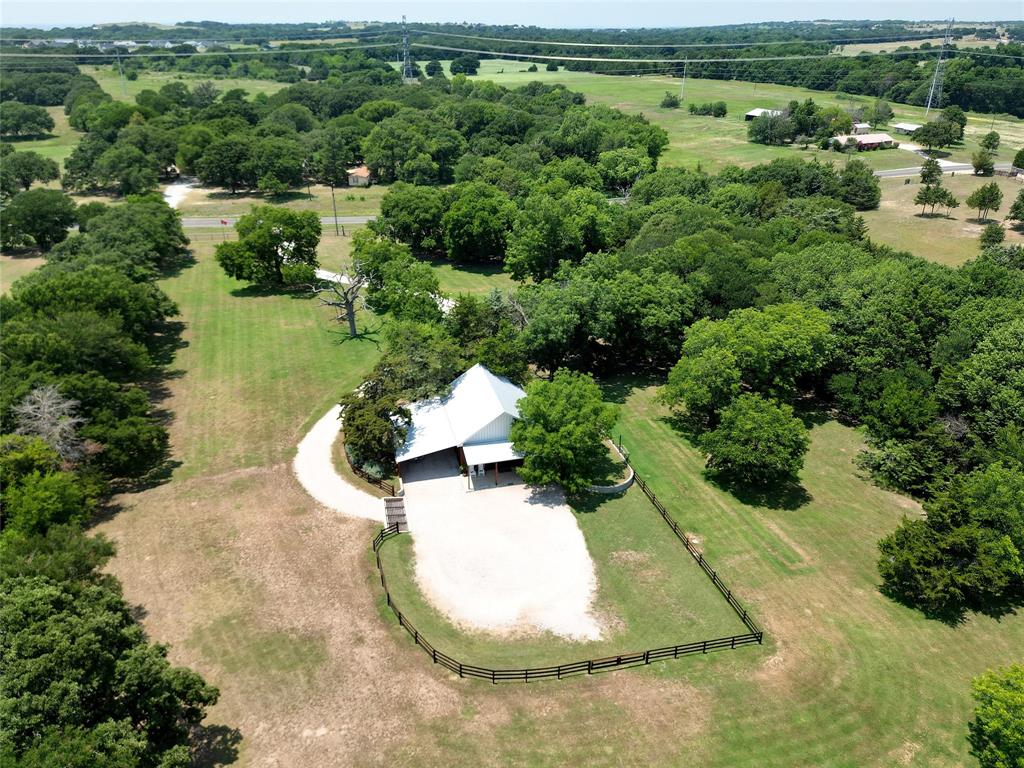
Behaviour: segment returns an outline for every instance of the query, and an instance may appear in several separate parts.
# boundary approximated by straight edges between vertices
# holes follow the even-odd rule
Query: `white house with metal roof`
[[[502,377],[497,376],[478,363],[453,381],[448,395],[419,401],[410,405],[411,421],[403,446],[395,453],[400,475],[403,463],[414,461],[444,451],[454,451],[460,464],[467,467],[472,474],[481,473],[493,467],[496,476],[500,465],[518,464],[524,457],[514,449],[508,437],[513,421],[519,416],[517,403],[525,394],[524,390]]]

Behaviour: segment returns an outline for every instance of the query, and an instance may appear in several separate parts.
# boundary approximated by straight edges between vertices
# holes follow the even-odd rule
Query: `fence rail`
[[[395,486],[392,483],[384,480],[375,478],[360,468],[354,465],[348,457],[348,451],[344,450],[345,455],[348,465],[355,475],[361,479],[377,488],[390,496],[396,496]]]
[[[439,650],[428,641],[400,610],[390,595],[379,550],[386,541],[401,533],[397,524],[382,528],[373,540],[372,546],[381,583],[388,606],[397,619],[399,624],[435,663],[460,676],[499,682],[524,682],[594,673],[644,665],[657,661],[738,648],[748,645],[763,643],[763,632],[686,535],[643,480],[634,471],[635,481],[661,516],[725,598],[749,631],[744,634],[698,641],[552,666],[516,669],[496,669],[464,663]]]

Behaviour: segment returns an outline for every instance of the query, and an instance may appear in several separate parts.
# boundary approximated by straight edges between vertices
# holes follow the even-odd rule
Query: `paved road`
[[[876,171],[874,176],[883,178],[917,176],[920,172],[920,166],[914,167]],[[970,164],[945,164],[942,168],[943,173],[968,171],[966,172],[973,172],[973,166]],[[1011,163],[1001,163],[995,165],[996,170],[1006,171],[1010,170]]]
[[[203,217],[182,217],[182,226],[187,229],[210,228],[217,228],[223,226],[220,222],[224,221],[233,226],[240,217],[239,215]],[[365,224],[377,217],[374,216],[339,216],[336,221],[340,225],[354,225]],[[323,216],[319,218],[323,227],[334,226],[335,221],[333,216]]]

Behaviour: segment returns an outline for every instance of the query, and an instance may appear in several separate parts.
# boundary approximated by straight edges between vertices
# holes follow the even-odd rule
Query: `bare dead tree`
[[[16,424],[16,434],[39,437],[52,447],[65,462],[73,463],[79,461],[85,453],[84,444],[78,433],[78,428],[87,421],[76,413],[79,403],[61,393],[55,385],[49,384],[36,387],[17,405],[13,408]]]
[[[333,276],[337,279],[322,279],[320,283],[312,287],[313,293],[317,295],[322,305],[333,307],[336,311],[336,320],[339,324],[347,321],[349,335],[351,339],[357,336],[356,318],[357,304],[364,307],[366,302],[361,300],[360,294],[368,281],[367,276],[357,269],[351,269],[346,273]]]

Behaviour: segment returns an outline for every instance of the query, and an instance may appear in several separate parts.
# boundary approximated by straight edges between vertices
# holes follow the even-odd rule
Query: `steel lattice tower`
[[[407,81],[415,78],[413,73],[412,62],[410,56],[408,31],[406,25],[406,18],[403,14],[402,21],[402,73],[403,79]]]
[[[946,61],[945,56],[947,49],[951,42],[951,30],[954,19],[950,19],[948,22],[942,46],[936,66],[928,96],[925,117],[927,118],[930,111],[933,106],[938,109],[941,105],[945,65]]]

